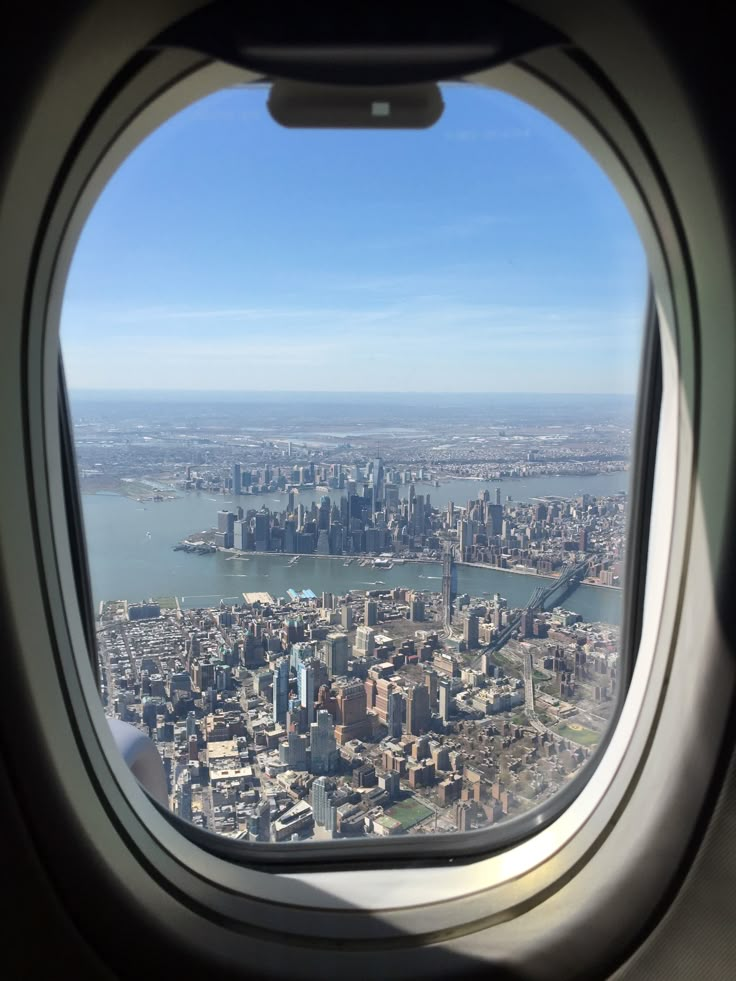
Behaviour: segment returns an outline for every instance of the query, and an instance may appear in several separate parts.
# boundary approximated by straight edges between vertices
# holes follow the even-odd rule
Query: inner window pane
[[[622,200],[598,166],[573,139],[540,113],[503,93],[448,83],[441,119],[427,130],[322,130],[282,128],[267,112],[267,85],[222,90],[171,118],[134,151],[106,186],[81,235],[64,295],[62,338],[96,614],[101,695],[106,712],[150,734],[166,764],[172,810],[205,829],[252,842],[428,834],[486,828],[547,801],[592,759],[619,698],[620,629],[632,438],[647,281],[644,252]]]

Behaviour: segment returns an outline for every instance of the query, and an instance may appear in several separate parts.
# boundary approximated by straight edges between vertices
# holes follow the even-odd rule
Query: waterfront
[[[113,494],[84,495],[83,502],[94,601],[119,598],[136,601],[153,596],[176,595],[187,606],[207,605],[222,600],[240,601],[242,592],[264,589],[276,597],[285,595],[288,588],[344,593],[350,590],[366,590],[404,586],[409,588],[440,591],[440,566],[435,563],[399,563],[389,570],[362,567],[355,561],[346,567],[344,558],[301,557],[293,567],[285,555],[252,555],[237,560],[222,552],[202,557],[173,551],[172,546],[187,535],[213,527],[217,509],[233,504],[230,498],[193,493],[172,501],[144,504]],[[587,477],[536,478],[525,481],[507,481],[499,485],[467,480],[449,481],[441,489],[419,484],[417,490],[431,493],[433,505],[441,505],[440,492],[456,494],[459,504],[479,494],[485,486],[502,488],[502,494],[520,500],[552,493],[563,497],[577,493],[612,494],[626,488],[628,476],[625,472]],[[458,567],[458,590],[476,595],[502,593],[513,607],[524,604],[540,581],[540,577],[480,568]],[[620,620],[621,593],[617,590],[581,585],[566,603],[589,620],[616,623]],[[270,501],[270,495],[238,498],[243,507],[284,507],[285,501]]]

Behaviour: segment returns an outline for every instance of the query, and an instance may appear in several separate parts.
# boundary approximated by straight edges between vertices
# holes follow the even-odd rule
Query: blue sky
[[[231,89],[207,98],[176,115],[138,147],[108,183],[83,230],[69,275],[62,317],[62,346],[71,389],[269,391],[444,391],[622,393],[635,391],[646,289],[646,264],[638,236],[626,209],[600,168],[572,138],[541,114],[505,94],[456,85],[444,87],[445,111],[438,124],[426,131],[321,131],[281,129],[267,114],[265,89]]]

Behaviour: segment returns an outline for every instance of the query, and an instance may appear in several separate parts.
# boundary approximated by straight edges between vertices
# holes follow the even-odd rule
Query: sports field
[[[432,814],[432,810],[420,801],[415,798],[410,798],[394,805],[385,811],[386,814],[400,822],[404,831],[405,831],[424,820]]]
[[[556,732],[562,737],[584,746],[591,746],[597,744],[600,739],[601,734],[575,723],[570,723],[566,725],[560,725]]]

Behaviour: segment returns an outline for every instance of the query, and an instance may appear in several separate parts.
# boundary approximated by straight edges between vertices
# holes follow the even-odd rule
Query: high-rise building
[[[259,552],[265,552],[270,550],[270,516],[268,511],[262,512],[255,514],[255,525],[254,529],[255,541],[255,550]]]
[[[300,662],[297,675],[299,704],[305,709],[307,724],[311,724],[314,720],[315,684],[316,679],[314,663],[312,659]]]
[[[365,551],[369,553],[380,553],[383,549],[385,541],[385,533],[384,529],[378,528],[366,528],[365,533]]]
[[[336,691],[337,713],[338,724],[336,728],[336,739],[339,746],[353,739],[366,739],[370,733],[370,721],[367,715],[367,698],[364,684],[359,680],[353,680],[337,686]]]
[[[239,520],[234,522],[234,548],[244,551],[248,549],[248,539],[250,528],[250,522],[247,520]]]
[[[337,765],[338,755],[335,733],[335,728],[330,713],[324,709],[317,712],[317,720],[310,725],[311,767],[311,772],[316,775],[326,775],[335,771]]]
[[[458,542],[461,557],[465,559],[467,550],[472,546],[472,523],[466,519],[461,519],[458,525]]]
[[[285,724],[288,705],[289,675],[289,663],[287,659],[283,658],[273,672],[273,722],[279,724]]]
[[[292,519],[287,519],[284,524],[283,547],[283,551],[286,553],[296,553],[296,540],[297,536],[296,527],[296,522]]]
[[[342,627],[346,630],[352,629],[353,623],[353,614],[352,609],[347,603],[341,606],[340,613]]]
[[[366,625],[359,625],[356,631],[356,637],[354,650],[357,655],[363,657],[372,657],[375,650],[375,631],[370,627]]]
[[[240,495],[241,491],[241,467],[239,463],[234,463],[232,469],[232,493],[235,495]]]
[[[442,606],[443,624],[446,630],[450,630],[453,610],[453,603],[457,592],[456,581],[456,572],[453,559],[452,547],[446,545],[443,557],[442,588]]]
[[[301,735],[296,732],[289,732],[287,736],[287,740],[280,745],[279,751],[280,761],[295,771],[303,771],[307,769],[307,739],[306,735]]]
[[[402,693],[397,690],[392,690],[388,696],[388,708],[387,717],[388,735],[392,738],[397,739],[401,736],[404,711],[404,699]]]
[[[467,650],[477,649],[479,641],[479,617],[470,613],[465,619],[463,623],[463,637]]]
[[[384,475],[382,462],[380,458],[373,459],[372,470],[372,479],[374,499],[376,506],[383,500],[383,481]]]
[[[323,528],[320,532],[319,530],[316,547],[316,554],[321,555],[330,555],[330,544],[329,531]]]
[[[331,804],[336,788],[334,782],[324,775],[316,778],[312,785],[310,797],[315,824],[332,832],[336,831],[337,809]]]
[[[451,708],[451,683],[450,678],[439,678],[438,686],[439,702],[439,713],[443,722],[448,722]]]
[[[318,523],[317,525],[318,531],[324,530],[328,531],[330,526],[330,520],[331,504],[329,496],[323,496],[320,502],[318,516]]]
[[[348,654],[348,640],[345,634],[331,631],[321,645],[320,659],[326,664],[329,677],[334,678],[347,674]]]
[[[423,685],[416,685],[408,690],[406,705],[406,730],[408,734],[418,735],[429,730],[431,718],[428,689]]]
[[[422,594],[418,593],[412,593],[409,604],[410,610],[410,618],[412,622],[423,622],[425,617],[425,606]]]
[[[232,548],[234,543],[234,533],[235,513],[225,510],[220,510],[217,515],[218,521],[216,540],[216,544],[226,548]]]
[[[378,604],[374,599],[367,598],[365,602],[364,611],[364,622],[366,626],[373,626],[377,624],[378,610]]]
[[[423,495],[416,495],[414,499],[414,511],[413,515],[414,529],[415,536],[420,536],[424,534],[426,520],[425,515],[425,501]]]

